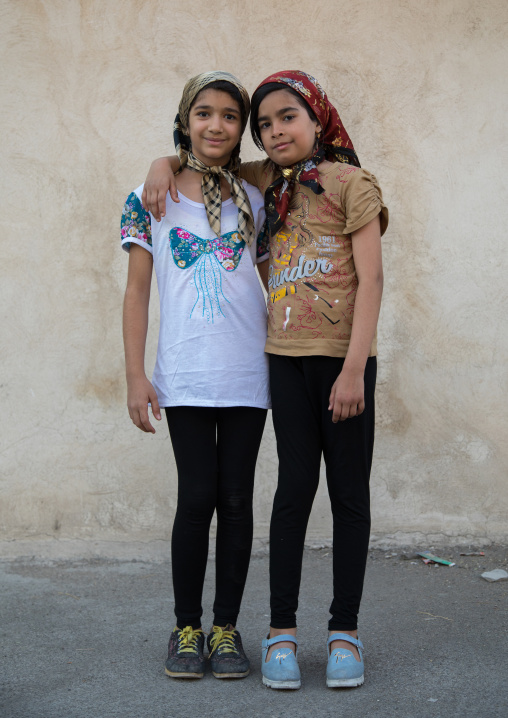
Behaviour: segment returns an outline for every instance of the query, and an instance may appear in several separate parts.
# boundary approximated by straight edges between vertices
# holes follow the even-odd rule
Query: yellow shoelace
[[[197,644],[198,636],[203,633],[202,629],[194,629],[190,626],[187,626],[179,632],[180,634],[178,640],[178,653],[182,653],[186,652],[193,653],[197,651]]]
[[[236,629],[229,630],[217,626],[213,626],[213,635],[210,640],[210,645],[212,649],[210,656],[217,648],[222,653],[233,653],[237,652],[234,642],[234,637],[236,633]]]

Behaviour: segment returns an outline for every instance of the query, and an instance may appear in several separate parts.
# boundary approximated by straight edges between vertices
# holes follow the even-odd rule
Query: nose
[[[279,121],[275,120],[272,124],[272,135],[274,138],[279,136],[283,134],[283,129],[281,124]]]
[[[212,114],[210,117],[209,125],[209,129],[211,132],[218,133],[222,132],[222,119],[220,115]]]

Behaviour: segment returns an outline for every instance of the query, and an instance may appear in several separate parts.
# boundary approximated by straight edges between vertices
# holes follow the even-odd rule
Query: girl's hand
[[[161,420],[160,410],[156,393],[152,385],[145,376],[128,380],[128,395],[127,404],[130,417],[134,424],[145,433],[155,433],[155,429],[150,422],[148,412],[148,404],[151,403],[152,412],[155,418],[159,421]]]
[[[167,191],[169,191],[171,197],[174,202],[178,203],[179,201],[175,177],[171,165],[169,157],[162,157],[152,162],[150,169],[144,184],[144,188],[142,194],[142,203],[144,208],[151,213],[158,222],[165,216]]]
[[[364,371],[354,371],[343,368],[333,385],[330,396],[328,409],[333,411],[332,418],[332,422],[343,421],[349,418],[360,415],[365,409],[364,396]]]

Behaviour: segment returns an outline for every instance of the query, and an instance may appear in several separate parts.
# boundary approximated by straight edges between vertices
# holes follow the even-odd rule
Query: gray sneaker
[[[168,647],[168,657],[165,664],[165,673],[171,677],[180,678],[203,678],[205,669],[205,659],[203,655],[204,641],[204,634],[202,629],[193,629],[190,625],[182,629],[175,627],[170,636]]]
[[[217,678],[242,678],[247,676],[250,671],[250,663],[243,649],[241,638],[239,632],[229,624],[224,628],[217,626],[213,626],[212,633],[208,635],[207,642],[209,653],[209,658],[213,675]]]

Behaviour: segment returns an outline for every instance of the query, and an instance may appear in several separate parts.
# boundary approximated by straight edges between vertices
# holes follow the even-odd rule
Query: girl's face
[[[270,92],[261,102],[259,107],[258,118],[261,140],[265,150],[272,161],[281,166],[290,166],[311,156],[314,149],[316,137],[321,128],[318,122],[310,118],[308,112],[296,99],[293,94],[284,89]]]
[[[214,89],[204,89],[198,95],[191,108],[189,115],[189,132],[193,154],[207,166],[224,166],[229,161],[231,154],[241,138],[241,112],[238,103],[226,92]]]

